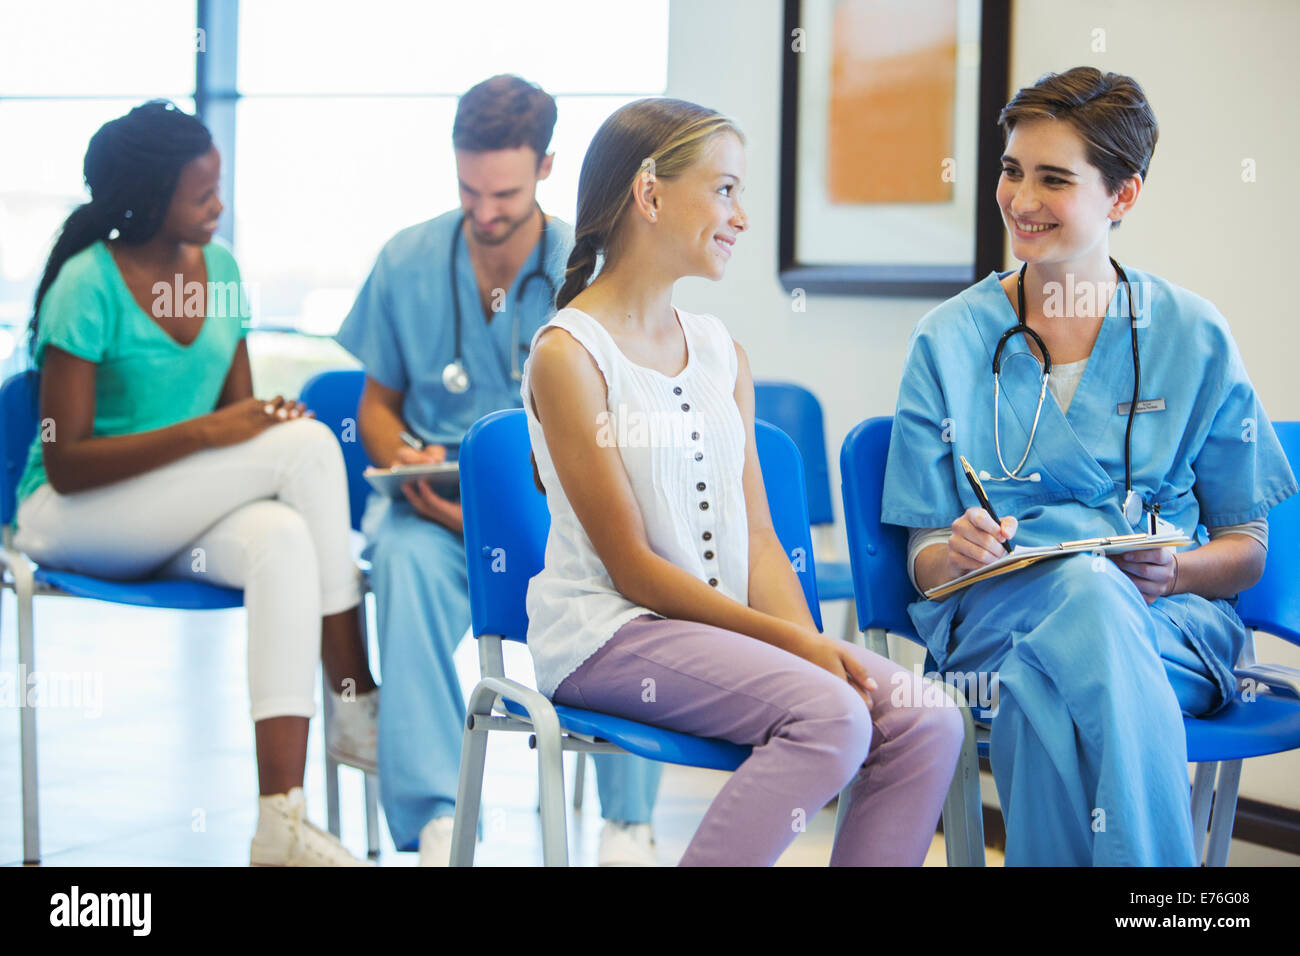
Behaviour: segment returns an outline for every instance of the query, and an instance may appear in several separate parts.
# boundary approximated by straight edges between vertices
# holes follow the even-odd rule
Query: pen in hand
[[[1001,520],[994,510],[977,476],[967,461],[963,456],[959,456],[960,463],[967,479],[980,504],[1000,527]],[[1009,555],[1013,550],[1009,542],[1005,540],[1001,543]]]

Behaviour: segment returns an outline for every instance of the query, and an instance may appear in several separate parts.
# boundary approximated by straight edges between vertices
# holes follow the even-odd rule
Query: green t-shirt
[[[212,241],[203,248],[208,275],[205,320],[196,339],[189,345],[180,345],[135,301],[105,242],[99,241],[66,260],[41,303],[34,360],[41,368],[46,346],[53,345],[77,357],[96,363],[94,436],[113,436],[159,429],[215,410],[239,340],[245,337],[250,308],[236,262],[228,249]],[[18,503],[47,481],[42,452],[42,428],[38,428],[17,493]],[[197,311],[199,286],[191,281],[189,288],[154,286],[159,308],[183,315],[186,304]]]

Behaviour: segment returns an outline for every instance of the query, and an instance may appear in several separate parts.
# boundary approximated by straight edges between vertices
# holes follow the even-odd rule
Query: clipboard
[[[459,467],[456,461],[402,465],[386,468],[368,467],[362,475],[376,491],[392,499],[406,500],[402,487],[403,483],[416,479],[426,479],[436,494],[450,500],[459,500]]]
[[[1155,534],[1141,533],[1084,539],[1043,546],[1018,546],[1010,554],[923,593],[928,600],[940,600],[959,590],[984,580],[1016,571],[1040,562],[1082,552],[1111,554],[1129,551],[1189,545],[1195,542],[1179,530]]]

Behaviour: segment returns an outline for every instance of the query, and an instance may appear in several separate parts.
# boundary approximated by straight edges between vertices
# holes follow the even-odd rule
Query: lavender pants
[[[810,818],[851,781],[851,802],[831,854],[830,865],[920,865],[930,846],[962,742],[963,724],[959,710],[918,676],[883,657],[849,644],[876,682],[871,711],[848,682],[795,655],[745,635],[702,624],[643,615],[628,623],[558,686],[554,702],[624,717],[667,729],[753,746],[752,755],[734,772],[711,805],[680,862],[684,865],[772,865]]]

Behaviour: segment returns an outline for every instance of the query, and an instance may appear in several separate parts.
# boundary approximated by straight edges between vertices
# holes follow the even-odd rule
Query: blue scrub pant
[[[1222,700],[1222,689],[1204,656],[1236,657],[1245,629],[1228,605],[1184,594],[1147,606],[1134,584],[1108,559],[1079,555],[1043,563],[975,585],[955,597],[947,654],[935,658],[944,673],[994,672],[1001,692],[991,730],[990,758],[1006,825],[1007,865],[1195,865],[1183,713],[1193,717],[1214,710]],[[941,605],[912,605],[919,628],[926,616],[942,617]]]
[[[375,595],[382,680],[378,738],[380,795],[395,846],[400,850],[416,850],[420,831],[430,819],[454,814],[466,707],[452,656],[471,623],[463,539],[440,525],[420,517],[407,502],[392,502],[379,518],[373,509],[367,513],[368,546],[363,556],[371,560],[370,586]],[[623,755],[597,755],[594,760],[603,819],[635,823],[649,823],[662,770],[661,763]]]

